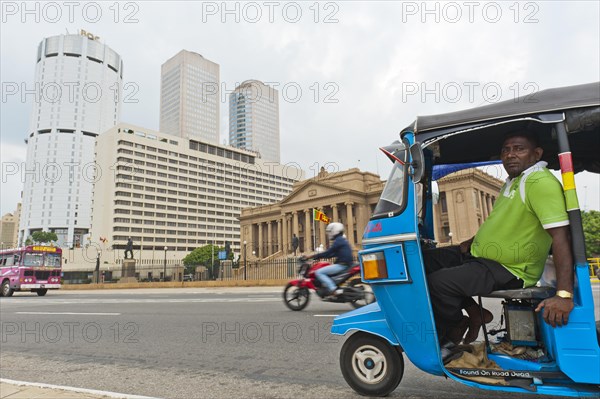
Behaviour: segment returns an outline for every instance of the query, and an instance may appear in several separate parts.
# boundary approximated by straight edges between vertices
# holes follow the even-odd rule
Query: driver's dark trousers
[[[490,294],[493,290],[506,289],[515,289],[523,287],[523,281],[517,278],[499,263],[489,259],[473,257],[470,253],[461,254],[459,246],[451,246],[423,251],[424,262],[427,275],[429,291],[438,333],[444,334],[444,332],[461,322],[463,318],[462,309],[474,304],[473,296]]]

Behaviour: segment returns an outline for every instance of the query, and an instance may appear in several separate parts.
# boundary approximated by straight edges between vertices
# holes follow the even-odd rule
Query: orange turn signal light
[[[381,279],[388,278],[387,266],[386,264],[385,257],[383,252],[376,252],[362,255],[362,260],[364,279],[367,280]]]

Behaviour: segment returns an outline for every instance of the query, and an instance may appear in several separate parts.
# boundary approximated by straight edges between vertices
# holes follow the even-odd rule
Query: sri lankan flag
[[[323,212],[316,209],[313,209],[313,219],[316,221],[321,221],[327,224],[331,221],[330,220]]]

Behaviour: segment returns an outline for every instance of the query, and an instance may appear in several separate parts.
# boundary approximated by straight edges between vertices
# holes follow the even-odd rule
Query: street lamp
[[[166,275],[167,257],[167,252],[168,248],[166,245],[164,248],[164,263],[163,278],[163,282],[166,281]]]
[[[100,271],[100,258],[101,252],[99,249],[97,252],[96,265],[95,269],[96,279],[96,284],[100,284],[99,283],[100,277],[99,279]]]
[[[449,231],[448,236],[450,239],[450,243],[452,246],[453,242],[453,238],[452,240],[453,234],[454,233],[450,232]]]
[[[247,278],[247,272],[246,251],[247,241],[243,241],[244,251],[244,280],[248,279]]]

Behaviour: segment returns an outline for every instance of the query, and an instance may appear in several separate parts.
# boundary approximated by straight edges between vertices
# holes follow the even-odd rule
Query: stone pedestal
[[[126,283],[137,282],[137,279],[135,277],[135,271],[136,259],[124,259],[122,264],[121,279],[118,281],[121,283]]]

